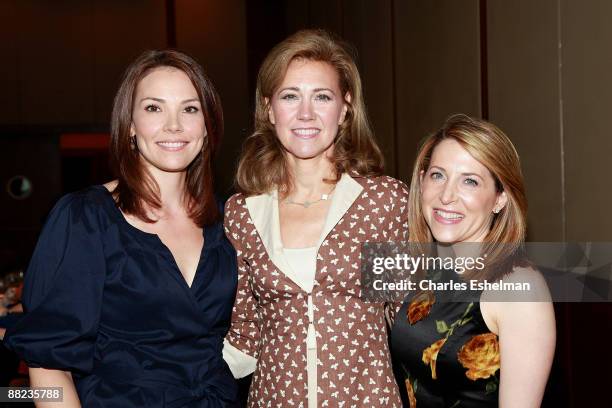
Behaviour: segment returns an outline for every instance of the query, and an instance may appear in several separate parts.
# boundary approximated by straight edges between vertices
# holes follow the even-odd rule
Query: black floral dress
[[[454,301],[459,294],[448,291],[420,292],[406,301],[396,316],[391,338],[394,369],[400,384],[404,406],[412,408],[417,407],[461,407],[474,408],[498,406],[498,394],[500,359],[498,337],[489,331],[483,319],[478,301],[480,293],[461,294],[461,301]],[[438,272],[438,280],[441,274],[446,274],[451,272]]]

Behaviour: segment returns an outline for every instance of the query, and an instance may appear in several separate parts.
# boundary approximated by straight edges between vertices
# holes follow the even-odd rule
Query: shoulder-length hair
[[[507,197],[507,203],[493,218],[490,229],[483,242],[482,252],[487,254],[486,268],[481,271],[473,271],[466,273],[467,277],[478,279],[497,279],[510,272],[513,266],[525,264],[522,254],[522,247],[525,241],[527,222],[527,202],[519,155],[509,138],[496,126],[488,122],[461,114],[457,114],[448,118],[439,130],[425,139],[420,148],[415,163],[411,183],[408,209],[409,223],[409,242],[419,250],[434,239],[424,217],[421,204],[421,174],[428,170],[434,149],[442,140],[451,139],[456,141],[473,157],[487,168],[492,175],[498,193],[505,192]]]
[[[383,156],[376,142],[367,117],[360,76],[350,47],[324,30],[301,30],[275,46],[266,57],[258,73],[255,100],[254,132],[245,140],[237,171],[236,182],[238,190],[247,195],[254,195],[268,192],[275,188],[285,192],[291,190],[292,184],[284,151],[269,120],[270,101],[281,83],[291,62],[297,59],[302,59],[327,63],[337,71],[339,79],[339,87],[343,97],[348,94],[351,100],[345,100],[349,109],[334,141],[334,153],[332,161],[336,172],[337,181],[344,172],[352,172],[364,177],[380,175],[383,169]]]
[[[204,140],[202,151],[187,168],[185,198],[190,216],[198,226],[202,227],[218,220],[220,216],[213,189],[212,158],[218,146],[223,133],[223,115],[219,97],[212,83],[198,63],[188,55],[174,50],[155,50],[144,52],[128,67],[114,100],[111,123],[111,137],[110,150],[111,166],[119,182],[113,192],[117,204],[122,211],[136,216],[146,222],[155,222],[147,214],[146,207],[161,208],[159,187],[150,173],[142,164],[138,150],[132,144],[130,130],[137,86],[144,77],[157,68],[172,68],[180,70],[188,76],[197,92],[202,107],[207,135]]]

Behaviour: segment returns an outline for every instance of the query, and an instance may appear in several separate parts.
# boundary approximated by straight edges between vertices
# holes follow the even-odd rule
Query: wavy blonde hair
[[[426,251],[425,246],[434,240],[423,214],[421,203],[421,172],[427,172],[434,149],[442,140],[451,139],[456,141],[473,157],[487,168],[493,177],[498,193],[506,192],[507,202],[498,214],[495,214],[489,232],[484,239],[482,252],[487,254],[487,267],[481,272],[466,273],[466,277],[476,279],[497,279],[510,272],[513,266],[526,264],[522,259],[522,248],[525,240],[527,224],[527,202],[519,155],[509,138],[496,126],[488,122],[461,114],[457,114],[448,118],[439,130],[425,139],[420,148],[416,159],[412,175],[408,208],[409,220],[409,242],[416,247],[415,251]]]
[[[353,172],[364,177],[381,175],[383,170],[383,156],[376,142],[367,117],[360,76],[350,47],[324,30],[302,30],[289,37],[274,47],[267,56],[258,72],[255,101],[254,131],[244,142],[236,177],[236,186],[239,191],[247,195],[255,195],[270,192],[274,187],[283,192],[291,191],[292,184],[284,150],[269,119],[270,100],[282,82],[290,63],[297,59],[302,59],[327,63],[337,71],[339,79],[339,87],[343,95],[350,95],[350,100],[345,100],[349,109],[334,141],[334,154],[332,160],[336,173],[336,182],[344,172]]]

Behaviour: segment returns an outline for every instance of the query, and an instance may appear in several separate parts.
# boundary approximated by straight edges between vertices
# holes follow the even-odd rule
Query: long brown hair
[[[218,146],[223,133],[223,116],[219,97],[212,83],[198,63],[186,54],[172,50],[156,50],[143,52],[127,69],[115,98],[112,113],[110,155],[112,168],[119,182],[113,192],[117,204],[122,211],[136,216],[146,222],[155,222],[147,215],[146,206],[158,209],[161,205],[158,186],[149,171],[142,165],[139,152],[132,144],[130,130],[136,88],[142,79],[154,69],[164,67],[170,67],[180,70],[188,76],[197,92],[202,108],[207,133],[201,152],[187,168],[185,197],[190,216],[198,226],[202,227],[218,220],[220,216],[213,190],[212,158]]]
[[[473,157],[487,168],[494,178],[497,191],[506,193],[507,203],[498,214],[495,214],[489,232],[484,239],[482,252],[487,254],[486,268],[481,272],[466,273],[466,277],[477,279],[496,279],[511,271],[511,267],[517,263],[522,264],[521,248],[525,240],[527,223],[527,202],[519,155],[509,138],[496,126],[483,120],[473,118],[459,113],[448,118],[439,130],[425,139],[420,148],[415,162],[410,189],[408,210],[409,224],[409,243],[416,245],[419,252],[425,249],[418,246],[434,241],[423,214],[421,203],[421,172],[427,172],[434,149],[444,139],[454,139]]]
[[[268,192],[274,188],[287,192],[293,187],[288,169],[284,150],[269,119],[270,100],[282,82],[290,63],[297,59],[303,59],[328,63],[338,73],[341,95],[350,95],[347,113],[335,139],[333,162],[337,179],[345,172],[352,172],[362,176],[374,176],[382,174],[383,166],[383,156],[376,142],[368,120],[363,95],[361,81],[350,46],[323,30],[302,30],[289,37],[274,47],[267,56],[258,72],[255,100],[254,132],[245,140],[237,171],[236,182],[238,190],[247,195],[254,195]]]

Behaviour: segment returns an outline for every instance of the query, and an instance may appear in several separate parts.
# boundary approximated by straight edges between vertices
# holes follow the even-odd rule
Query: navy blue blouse
[[[156,235],[139,230],[127,222],[104,186],[94,186],[80,192],[66,195],[57,204],[48,218],[27,271],[23,296],[26,313],[18,325],[7,332],[4,344],[23,358],[29,366],[71,371],[83,407],[232,407],[237,397],[237,387],[227,365],[222,358],[223,339],[228,329],[237,282],[236,253],[224,235],[221,223],[204,228],[205,243],[192,285],[187,285],[170,251]]]

